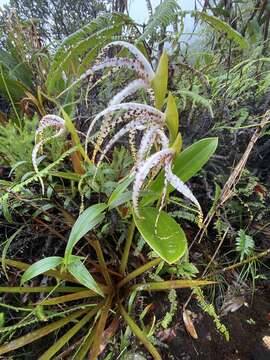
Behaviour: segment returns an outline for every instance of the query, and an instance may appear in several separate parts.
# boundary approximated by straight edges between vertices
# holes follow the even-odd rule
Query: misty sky
[[[132,17],[139,23],[144,23],[147,19],[148,15],[145,0],[129,0],[129,12]],[[194,4],[195,0],[178,0],[179,5],[180,5],[183,10],[190,10],[194,9]],[[151,1],[153,8],[160,4],[160,0],[151,0]],[[8,3],[8,0],[0,0],[0,6],[4,4]]]

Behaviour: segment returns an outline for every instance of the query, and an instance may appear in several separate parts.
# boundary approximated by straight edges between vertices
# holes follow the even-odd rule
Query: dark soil
[[[262,339],[266,336],[270,336],[270,287],[261,293],[258,292],[253,298],[253,302],[249,301],[249,307],[243,306],[240,309],[221,318],[222,321],[226,326],[230,334],[230,340],[228,343],[221,334],[217,331],[212,319],[199,308],[195,303],[190,305],[190,309],[198,316],[193,322],[198,335],[198,340],[193,339],[186,331],[182,318],[182,307],[180,307],[176,317],[176,322],[172,330],[172,336],[167,339],[168,348],[162,351],[162,360],[214,360],[218,359],[223,360],[270,360],[270,349],[265,346]],[[160,298],[156,303],[156,308],[163,307],[165,313],[166,302]]]

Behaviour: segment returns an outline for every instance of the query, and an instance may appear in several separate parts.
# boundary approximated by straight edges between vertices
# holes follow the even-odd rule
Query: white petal
[[[159,127],[160,126],[152,126],[145,132],[142,138],[138,152],[137,157],[137,164],[141,164],[140,163],[145,157],[150,150],[155,140],[157,131],[158,131]]]
[[[165,165],[165,175],[167,179],[168,182],[178,191],[195,204],[201,212],[201,207],[198,201],[191,191],[188,187],[189,186],[185,185],[183,181],[178,177],[174,174],[172,173],[171,166],[171,161],[168,161]]]
[[[122,90],[115,95],[111,100],[109,103],[109,107],[110,106],[121,103],[124,99],[133,94],[139,89],[142,88],[147,88],[148,85],[146,81],[142,79],[136,79],[129,84]]]
[[[159,139],[163,149],[165,149],[169,147],[169,140],[165,134],[163,130],[159,129],[158,128],[158,133],[157,131],[159,138]]]
[[[135,179],[133,187],[133,192],[132,197],[134,210],[135,214],[139,217],[139,197],[140,191],[145,180],[151,169],[161,163],[165,161],[165,159],[169,157],[169,158],[173,155],[173,151],[170,149],[164,149],[154,154],[147,159],[142,164],[138,169]]]
[[[154,76],[155,75],[151,65],[144,55],[143,54],[138,48],[131,44],[127,42],[123,41],[115,41],[113,42],[108,44],[105,48],[111,47],[114,46],[121,46],[127,48],[136,58],[144,67],[146,72],[147,72],[150,79],[152,79]]]

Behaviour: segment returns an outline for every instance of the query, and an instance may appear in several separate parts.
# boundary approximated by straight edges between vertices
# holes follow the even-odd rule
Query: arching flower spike
[[[138,78],[130,83],[116,95],[113,98],[109,103],[109,106],[120,103],[127,97],[133,94],[138,90],[142,88],[147,89],[151,87],[151,83],[155,75],[155,74],[150,63],[139,49],[133,45],[124,41],[115,41],[110,43],[103,48],[101,52],[98,56],[93,67],[84,72],[81,76],[58,96],[62,95],[71,88],[88,77],[93,75],[97,72],[108,68],[119,69],[124,68],[129,69],[135,71]],[[134,58],[122,57],[114,57],[110,58],[108,55],[109,50],[114,47],[119,47],[119,46],[127,49],[132,54]]]
[[[118,125],[121,123],[131,121],[133,118],[140,119],[144,118],[150,122],[154,122],[160,125],[161,127],[165,125],[165,114],[155,108],[148,105],[136,103],[124,103],[111,106],[101,112],[95,116],[90,125],[86,134],[85,149],[86,153],[90,135],[98,121],[102,118],[105,118],[101,124],[99,133],[96,141],[96,145],[94,150],[92,159],[94,160],[96,155],[97,151],[99,151],[102,144],[107,135]],[[122,114],[113,118],[112,117],[116,112],[120,112]]]

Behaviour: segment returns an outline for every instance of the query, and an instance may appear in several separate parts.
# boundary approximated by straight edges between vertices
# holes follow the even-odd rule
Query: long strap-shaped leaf
[[[8,343],[1,346],[0,347],[0,355],[2,355],[22,347],[36,340],[45,336],[58,329],[62,327],[71,321],[75,320],[75,319],[84,314],[89,310],[87,309],[83,309],[85,310],[80,310],[64,318],[46,326],[39,329],[31,332],[12,341]]]
[[[190,288],[198,286],[203,286],[207,285],[216,284],[216,282],[214,281],[200,280],[168,280],[170,281],[155,282],[143,283],[135,285],[131,288],[131,290],[144,291],[160,291],[172,289],[183,288]]]
[[[69,301],[79,300],[92,297],[96,297],[97,295],[94,291],[90,290],[83,290],[85,291],[81,291],[70,294],[55,297],[47,299],[42,301],[42,305],[46,306],[57,305],[62,303],[71,302]]]
[[[50,270],[45,272],[46,275],[49,276],[62,280],[65,280],[71,282],[76,283],[78,282],[74,277],[69,274],[65,272],[61,272],[56,270]],[[0,260],[2,263],[3,268],[4,266],[3,264],[14,267],[20,270],[26,270],[32,265],[19,261],[17,261],[9,259],[5,259],[4,262],[3,261],[1,258]]]
[[[106,323],[111,305],[112,300],[112,296],[108,296],[107,300],[102,309],[101,312],[100,318],[95,329],[95,336],[92,348],[89,355],[89,360],[96,360],[98,355],[99,355],[101,342],[102,340],[102,335],[105,328]]]
[[[120,303],[119,308],[120,312],[124,319],[138,339],[142,342],[146,349],[150,352],[154,359],[155,360],[162,360],[161,356],[160,355],[156,349],[147,338],[145,334],[142,331],[137,325],[134,321],[128,314],[125,310],[123,306]]]
[[[101,306],[97,306],[87,314],[75,325],[54,343],[39,359],[40,360],[47,360],[51,359],[77,332],[92,319],[97,312]]]

